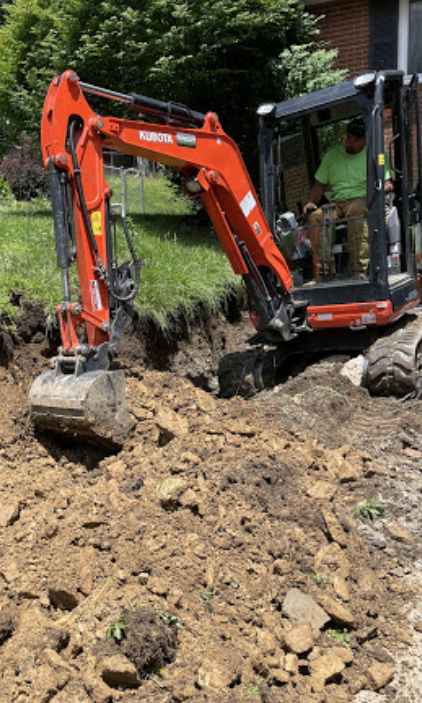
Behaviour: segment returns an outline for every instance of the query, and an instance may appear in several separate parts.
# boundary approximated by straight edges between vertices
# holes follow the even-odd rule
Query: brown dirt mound
[[[0,371],[2,391],[0,455],[0,578],[1,584],[0,621],[2,672],[1,703],[146,701],[239,702],[258,700],[273,703],[360,701],[417,701],[418,681],[403,684],[402,670],[410,671],[413,630],[406,616],[420,586],[419,508],[421,444],[420,404],[415,400],[374,399],[339,375],[341,364],[327,361],[305,369],[286,383],[247,402],[242,399],[220,400],[170,371],[147,370],[143,348],[134,362],[134,339],[127,341],[133,351],[121,360],[128,373],[127,388],[132,424],[129,438],[118,455],[33,432],[26,406],[28,387],[52,352],[38,328],[28,340],[17,331],[12,338],[14,355]],[[222,319],[213,322],[217,332],[202,338],[198,368],[202,365],[205,348],[209,348],[208,376],[212,378],[222,346],[229,350],[245,330]],[[111,651],[107,631],[122,613],[151,613],[132,626],[136,642],[125,639]],[[384,516],[367,525],[354,515],[358,502],[377,497],[386,508]],[[156,645],[160,663],[146,679],[141,657]],[[182,369],[185,339],[167,363]],[[189,374],[194,374],[196,351],[189,347]]]

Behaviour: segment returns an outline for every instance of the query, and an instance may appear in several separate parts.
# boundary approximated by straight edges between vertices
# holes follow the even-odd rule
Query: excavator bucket
[[[63,434],[82,436],[91,442],[113,446],[121,446],[128,431],[129,421],[125,396],[125,380],[123,371],[111,371],[97,370],[84,373],[79,376],[73,374],[59,373],[53,370],[40,375],[33,383],[29,395],[30,411],[35,424],[40,428]]]

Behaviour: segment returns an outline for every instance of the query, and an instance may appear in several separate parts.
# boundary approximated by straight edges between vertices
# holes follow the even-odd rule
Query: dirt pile
[[[29,343],[18,345],[1,372],[0,507],[0,654],[2,663],[0,701],[10,703],[71,703],[212,701],[319,702],[416,700],[400,678],[405,667],[411,668],[412,627],[406,616],[418,588],[418,467],[422,456],[418,401],[375,400],[340,375],[341,363],[316,364],[279,387],[248,402],[239,398],[220,400],[170,372],[149,371],[131,363],[127,385],[132,428],[122,451],[114,454],[33,432],[26,409],[27,389],[50,353],[40,335]],[[359,501],[377,499],[385,508],[384,516],[365,524],[354,515]],[[406,480],[413,476],[410,496]]]

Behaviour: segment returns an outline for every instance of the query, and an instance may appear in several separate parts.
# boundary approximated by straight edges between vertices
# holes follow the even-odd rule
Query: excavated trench
[[[0,703],[39,701],[95,703],[141,701],[211,703],[260,700],[266,703],[419,701],[422,609],[419,599],[421,584],[420,512],[422,441],[421,402],[413,399],[374,398],[343,375],[345,358],[320,359],[311,365],[297,363],[283,383],[248,400],[218,398],[216,374],[221,357],[238,349],[253,332],[247,317],[230,305],[216,317],[203,315],[197,324],[176,317],[166,337],[149,325],[135,324],[125,337],[118,364],[126,371],[131,428],[123,448],[118,453],[34,431],[27,409],[27,393],[33,378],[47,367],[57,345],[57,337],[46,338],[43,311],[28,304],[11,332],[3,325],[0,332],[1,431],[0,440],[0,654],[2,661]],[[358,517],[357,504],[374,499],[384,509],[369,522]]]

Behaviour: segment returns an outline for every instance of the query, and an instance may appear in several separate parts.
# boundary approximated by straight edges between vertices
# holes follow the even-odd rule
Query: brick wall
[[[348,69],[347,79],[368,71],[370,59],[370,0],[336,0],[332,2],[308,6],[307,10],[318,16],[321,16],[320,25],[322,39],[328,43],[328,48],[338,48],[338,55],[335,68]]]

